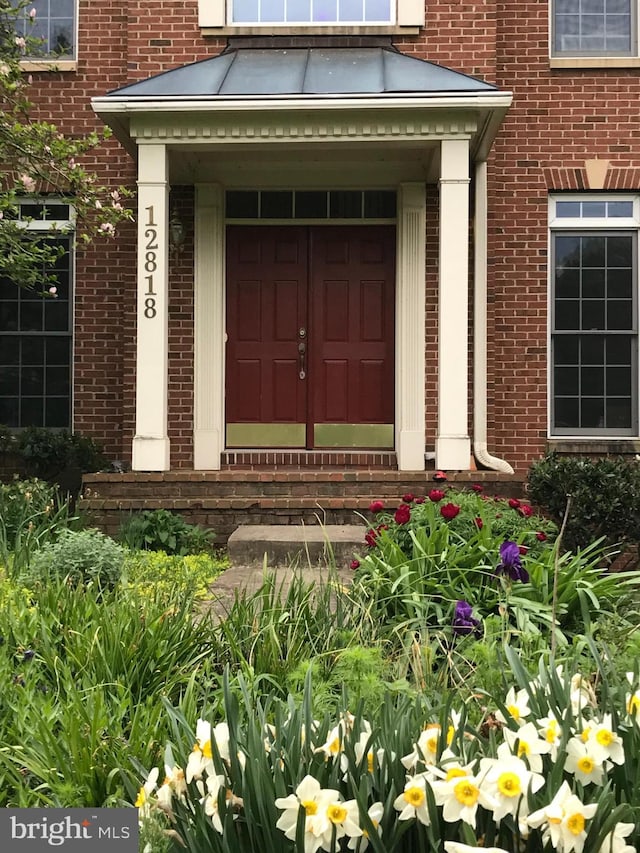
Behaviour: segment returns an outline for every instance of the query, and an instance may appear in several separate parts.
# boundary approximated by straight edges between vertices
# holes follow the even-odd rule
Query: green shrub
[[[28,475],[54,481],[66,468],[79,469],[82,473],[97,471],[107,466],[108,462],[99,445],[89,437],[63,430],[53,430],[41,427],[28,427],[15,433],[4,427],[0,427],[0,453],[14,454],[23,460]]]
[[[20,574],[28,564],[32,554],[46,542],[53,542],[61,532],[77,519],[71,517],[69,503],[61,499],[57,487],[40,480],[15,480],[8,484],[0,484],[0,563],[11,569],[13,574]]]
[[[121,524],[118,536],[118,540],[133,550],[163,551],[168,554],[181,556],[210,551],[214,537],[213,531],[188,523],[179,515],[164,509],[142,511],[133,515]]]
[[[53,578],[68,578],[73,584],[81,584],[94,581],[101,587],[111,587],[119,581],[124,563],[124,549],[109,537],[97,530],[91,529],[80,531],[65,530],[56,542],[47,544],[33,556],[29,571],[32,580],[37,581]]]
[[[178,593],[192,595],[197,599],[205,599],[210,595],[209,586],[229,565],[229,560],[223,557],[216,558],[206,553],[191,555],[169,555],[162,551],[132,551],[126,553],[123,574],[128,584],[139,589],[141,593],[147,592],[154,594],[164,591],[170,596]]]
[[[552,452],[531,466],[528,479],[528,492],[531,500],[553,518],[557,524],[561,524],[566,510],[569,494],[572,500],[563,539],[563,546],[571,550],[584,547],[603,536],[608,545],[640,542],[640,465],[636,459],[614,458],[593,459],[582,457],[562,457]]]

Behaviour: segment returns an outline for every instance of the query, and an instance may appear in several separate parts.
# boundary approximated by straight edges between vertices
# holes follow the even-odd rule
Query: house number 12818
[[[157,258],[158,244],[157,239],[158,233],[157,228],[157,224],[154,219],[154,210],[153,205],[145,208],[147,215],[147,219],[144,232],[145,244],[144,265],[146,288],[144,295],[144,317],[148,319],[152,319],[156,317],[157,313],[156,304],[156,294],[154,290],[154,276],[157,270]]]

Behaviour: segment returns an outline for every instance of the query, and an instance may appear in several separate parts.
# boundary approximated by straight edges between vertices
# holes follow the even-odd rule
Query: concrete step
[[[229,537],[227,545],[230,560],[235,566],[262,565],[266,556],[267,565],[271,567],[296,565],[300,567],[332,565],[341,568],[349,565],[355,554],[361,553],[365,546],[364,537],[366,531],[364,525],[241,525]]]

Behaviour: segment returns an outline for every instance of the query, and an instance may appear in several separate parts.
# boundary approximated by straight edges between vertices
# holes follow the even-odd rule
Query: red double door
[[[393,443],[394,393],[394,323],[395,229],[386,226],[229,226],[227,232],[227,262],[226,439],[228,447],[391,447]]]

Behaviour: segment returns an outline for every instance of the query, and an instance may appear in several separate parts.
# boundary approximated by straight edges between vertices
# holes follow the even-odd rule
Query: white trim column
[[[442,139],[441,145],[440,207],[439,212],[439,292],[438,337],[438,426],[436,442],[436,467],[445,470],[468,470],[470,466],[470,439],[468,433],[468,304],[469,270],[468,244],[469,226],[469,139]]]
[[[165,144],[152,143],[138,145],[138,210],[137,303],[136,402],[136,430],[134,438],[132,467],[134,471],[164,471],[170,468],[170,451],[167,427],[168,411],[168,160]]]
[[[224,448],[225,307],[224,223],[224,192],[219,184],[196,184],[195,211],[194,331],[194,469],[199,470],[215,470],[221,467],[221,453]]]
[[[425,470],[425,290],[426,192],[424,183],[403,183],[399,185],[398,202],[396,302],[396,451],[399,470]]]

